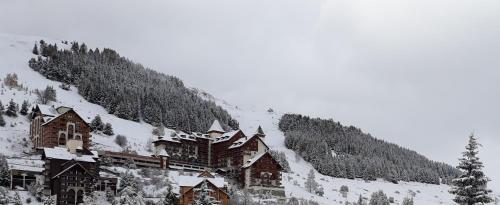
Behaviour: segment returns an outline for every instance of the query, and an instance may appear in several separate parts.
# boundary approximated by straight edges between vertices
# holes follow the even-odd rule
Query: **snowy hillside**
[[[325,205],[342,204],[346,201],[353,202],[357,201],[360,195],[368,199],[374,191],[382,190],[390,197],[394,197],[396,204],[400,203],[405,196],[414,196],[415,204],[453,204],[448,185],[432,185],[417,183],[405,183],[395,184],[383,181],[367,182],[360,180],[352,180],[335,178],[322,175],[316,172],[316,180],[324,189],[325,193],[323,197],[308,193],[303,186],[308,173],[312,167],[293,152],[284,146],[284,135],[278,128],[278,123],[282,113],[276,111],[270,112],[266,109],[253,110],[233,106],[199,90],[199,95],[215,102],[227,110],[240,124],[240,128],[247,134],[253,134],[259,125],[263,128],[266,135],[265,141],[272,149],[284,152],[290,164],[292,172],[283,174],[283,181],[287,197],[294,197],[313,200]],[[59,88],[60,83],[48,80],[28,67],[28,60],[33,56],[31,52],[34,42],[43,38],[39,37],[30,37],[5,34],[0,34],[0,76],[3,85],[3,78],[10,73],[16,73],[24,89],[10,89],[5,86],[1,88],[0,100],[5,106],[12,98],[16,103],[21,104],[23,100],[27,100],[33,105],[36,100],[35,89],[43,89],[47,86],[53,86],[57,92],[57,104],[72,107],[88,121],[100,114],[103,121],[111,123],[115,134],[121,134],[126,136],[133,150],[141,154],[150,154],[148,142],[153,138],[151,132],[153,128],[150,124],[125,120],[116,117],[107,113],[103,107],[88,102],[79,95],[75,86],[69,91]],[[22,156],[29,150],[28,142],[29,122],[24,116],[13,118],[4,116],[7,123],[6,127],[0,127],[0,153],[13,157]],[[119,151],[123,149],[114,142],[115,137],[98,134],[93,134],[92,141],[93,148]],[[339,191],[342,185],[346,185],[350,189],[345,198]],[[178,172],[172,171],[169,177],[175,184]],[[57,42],[61,46],[61,41],[47,41],[51,43]]]

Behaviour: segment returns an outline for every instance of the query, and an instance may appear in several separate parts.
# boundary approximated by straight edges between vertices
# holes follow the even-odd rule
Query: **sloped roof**
[[[276,163],[280,168],[282,166],[274,159],[270,153],[266,151],[267,152],[264,152],[254,156],[254,157],[248,160],[243,164],[242,168],[245,169],[251,166],[256,162],[258,161],[263,157],[267,155],[269,155]]]
[[[71,153],[65,148],[57,147],[53,147],[55,148],[44,148],[43,150],[46,158],[58,159],[67,160],[72,160],[86,162],[96,162],[94,159],[94,155],[79,155]]]
[[[242,130],[236,130],[234,131],[228,132],[223,134],[222,136],[215,138],[214,137],[214,142],[212,143],[217,143],[227,141],[233,137],[239,132]]]
[[[260,141],[268,148],[269,148],[266,143],[257,136],[259,135],[254,135],[250,137],[245,137],[241,138],[234,142],[233,143],[232,145],[227,148],[230,149],[231,149],[240,147],[244,145],[248,142],[252,140],[254,138],[255,138]]]
[[[43,172],[45,168],[44,167],[45,162],[43,160],[37,159],[21,159],[23,158],[14,159],[10,158],[12,159],[6,159],[7,161],[8,169],[11,170],[15,170],[31,172]]]
[[[213,124],[211,126],[207,132],[207,133],[214,132],[225,133],[225,132],[220,124],[218,120],[214,120]]]
[[[74,167],[77,166],[81,167],[85,172],[86,173],[88,173],[88,171],[85,167],[78,163],[75,163],[73,164],[67,168],[63,170],[51,178],[53,179],[70,170]]]
[[[222,177],[209,178],[194,176],[179,176],[179,181],[178,179],[179,186],[192,187],[194,187],[205,180],[207,180],[214,185],[219,188],[225,187],[226,183]]]

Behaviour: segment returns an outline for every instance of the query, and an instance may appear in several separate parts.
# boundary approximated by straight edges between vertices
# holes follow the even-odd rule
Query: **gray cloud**
[[[376,136],[416,150],[434,159],[455,164],[466,142],[467,135],[474,130],[483,144],[482,156],[496,189],[500,189],[500,163],[496,158],[500,153],[497,148],[500,144],[500,94],[500,3],[496,1],[402,1],[398,0],[380,1],[317,1],[313,0],[243,1],[228,0],[202,1],[183,0],[147,1],[114,0],[110,1],[41,1],[7,0],[0,3],[0,31],[14,33],[88,42],[92,46],[104,46],[116,49],[123,55],[152,68],[181,78],[190,86],[202,88],[232,103],[255,108],[273,107],[279,110],[335,119],[347,124],[353,124]]]

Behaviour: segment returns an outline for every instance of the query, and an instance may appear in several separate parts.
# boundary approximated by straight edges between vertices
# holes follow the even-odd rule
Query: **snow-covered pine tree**
[[[10,178],[7,161],[5,156],[0,154],[0,186],[9,186],[10,182]]]
[[[171,184],[167,184],[167,189],[160,201],[156,204],[159,205],[164,205],[179,204],[179,199],[176,193],[174,193],[172,189],[172,185]]]
[[[489,195],[492,191],[487,188],[487,183],[489,180],[484,174],[482,170],[483,164],[480,160],[478,156],[478,149],[480,145],[477,140],[472,133],[469,137],[469,141],[466,147],[466,151],[462,153],[463,155],[457,167],[458,169],[462,170],[462,174],[457,178],[452,180],[452,188],[449,192],[455,195],[454,201],[459,204],[467,205],[482,204],[488,203],[492,202],[492,198]]]
[[[100,116],[101,115],[96,115],[94,119],[92,120],[90,124],[91,128],[95,131],[102,131],[104,129],[104,125]]]
[[[405,197],[403,200],[401,205],[413,205],[414,203],[413,198],[411,198]]]
[[[52,196],[47,196],[43,198],[43,205],[56,205],[57,201],[56,203],[56,195]]]
[[[3,113],[0,113],[0,127],[4,127],[6,125],[3,115]]]
[[[21,107],[20,112],[20,114],[26,116],[28,113],[28,108],[29,104],[28,106],[28,101],[24,100]]]
[[[380,191],[374,192],[371,196],[371,198],[369,202],[369,205],[390,205],[389,199],[388,198],[386,194],[381,190]]]
[[[142,191],[138,191],[134,188],[130,186],[125,186],[119,193],[118,197],[114,200],[112,204],[115,205],[145,205],[145,202],[142,193]]]
[[[39,52],[37,44],[35,43],[34,47],[33,48],[32,53],[35,55],[39,55]]]
[[[5,110],[5,108],[0,100],[0,114],[3,114]]]
[[[195,198],[194,205],[212,205],[217,204],[220,202],[216,200],[215,199],[211,194],[214,191],[208,187],[208,185],[207,180],[204,180],[201,185],[200,188],[195,188],[194,190],[195,194]]]
[[[314,193],[316,190],[318,186],[318,184],[315,180],[315,174],[313,169],[310,169],[310,172],[308,173],[308,177],[305,183],[305,189],[310,193]]]
[[[106,123],[103,129],[103,133],[110,136],[115,134],[114,133],[111,123],[110,125],[110,123]]]
[[[9,103],[9,105],[5,113],[8,116],[13,117],[17,117],[17,113],[18,109],[17,111],[18,106],[17,105],[13,100],[12,98]]]

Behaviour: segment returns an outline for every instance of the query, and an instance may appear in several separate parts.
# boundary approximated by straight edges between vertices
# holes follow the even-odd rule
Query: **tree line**
[[[328,120],[293,114],[284,114],[280,120],[279,127],[285,134],[285,143],[286,147],[293,150],[306,160],[311,163],[318,172],[327,175],[336,177],[353,179],[356,178],[362,178],[366,180],[375,180],[378,178],[383,178],[394,183],[401,181],[410,181],[434,184],[438,184],[442,183],[449,184],[451,180],[460,174],[460,171],[444,163],[432,161],[414,151],[399,146],[373,137],[369,134],[363,133],[360,129],[353,126],[345,126],[330,119]]]
[[[90,102],[101,105],[110,113],[124,119],[136,121],[142,120],[157,126],[164,125],[170,127],[176,127],[186,131],[195,131],[204,132],[209,128],[214,119],[218,119],[224,129],[237,129],[239,125],[225,110],[213,102],[202,99],[192,90],[186,87],[180,79],[151,70],[120,56],[116,51],[105,47],[102,51],[98,48],[88,49],[85,43],[80,44],[76,42],[71,43],[71,49],[58,49],[57,44],[48,44],[42,40],[34,45],[33,53],[38,56],[29,60],[29,66],[49,79],[76,86],[80,95]]]

